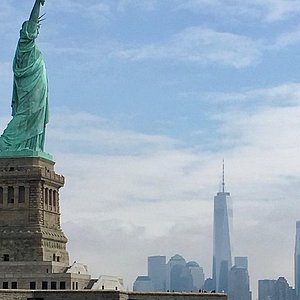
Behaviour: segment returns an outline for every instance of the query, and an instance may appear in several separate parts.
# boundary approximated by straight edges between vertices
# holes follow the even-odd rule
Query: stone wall
[[[139,293],[131,292],[127,293],[123,292],[107,291],[92,291],[88,290],[80,291],[41,291],[9,290],[5,291],[0,289],[0,300],[69,300],[227,300],[227,295],[223,294],[192,293]]]

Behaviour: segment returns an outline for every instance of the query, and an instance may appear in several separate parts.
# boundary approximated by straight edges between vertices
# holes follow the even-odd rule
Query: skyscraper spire
[[[222,180],[222,191],[224,194],[225,190],[225,167],[224,158],[223,160],[223,165]]]

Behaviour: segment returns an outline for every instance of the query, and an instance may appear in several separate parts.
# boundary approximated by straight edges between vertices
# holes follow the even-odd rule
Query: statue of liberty
[[[12,101],[12,118],[0,138],[0,156],[23,156],[27,153],[31,156],[43,156],[43,154],[50,156],[49,154],[44,153],[45,129],[48,122],[48,83],[45,65],[42,55],[35,42],[39,32],[41,17],[39,16],[41,5],[45,5],[45,0],[36,0],[30,16],[29,20],[24,22],[20,31],[20,35],[13,63],[13,71],[14,75]]]

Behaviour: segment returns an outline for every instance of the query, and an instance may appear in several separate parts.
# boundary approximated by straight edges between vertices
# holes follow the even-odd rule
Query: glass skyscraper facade
[[[248,258],[246,257],[235,257],[234,260],[234,265],[229,272],[228,289],[228,299],[231,300],[251,300],[250,284],[249,280],[248,267]]]
[[[231,245],[230,236],[232,225],[232,201],[229,192],[224,192],[224,180],[223,183],[223,192],[218,192],[214,199],[214,217],[213,258],[213,281],[215,288],[216,292],[228,292],[228,279],[229,271],[232,266],[231,249]]]
[[[166,290],[166,256],[149,256],[148,259],[148,275],[151,279],[153,283],[154,291],[159,292],[167,291]]]

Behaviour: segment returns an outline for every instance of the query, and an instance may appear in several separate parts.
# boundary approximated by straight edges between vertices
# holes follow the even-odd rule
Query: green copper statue
[[[22,26],[13,64],[14,80],[13,85],[12,108],[12,118],[0,138],[0,156],[26,156],[27,153],[31,156],[50,156],[44,152],[45,130],[48,121],[48,83],[45,65],[42,55],[36,45],[35,41],[39,33],[41,17],[39,17],[41,5],[45,5],[45,0],[36,0],[30,16],[29,20],[24,22]]]

